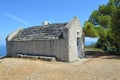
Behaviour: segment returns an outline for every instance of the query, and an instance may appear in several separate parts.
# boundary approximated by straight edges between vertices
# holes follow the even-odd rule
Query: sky
[[[9,34],[14,31],[18,28],[22,27],[23,28],[31,27],[32,26],[41,25],[42,21],[50,21],[48,22],[52,23],[68,22],[75,16],[77,16],[79,18],[82,25],[83,27],[84,22],[88,20],[89,17],[93,10],[94,10],[98,9],[99,5],[105,4],[109,1],[107,0],[0,0],[0,33],[0,44],[5,44],[5,39],[7,36]]]

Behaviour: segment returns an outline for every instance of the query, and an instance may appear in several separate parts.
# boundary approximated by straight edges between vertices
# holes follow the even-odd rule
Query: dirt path
[[[54,62],[38,60],[21,59],[15,58],[8,58],[2,59],[2,61],[0,63],[0,80],[120,80],[120,58],[115,56],[101,56],[103,57],[94,58],[87,60],[84,62],[80,64],[76,65],[77,64],[76,62],[74,66],[74,63],[58,62]]]

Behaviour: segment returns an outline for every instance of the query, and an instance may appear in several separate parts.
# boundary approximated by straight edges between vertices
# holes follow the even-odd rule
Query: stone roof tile
[[[65,27],[67,23],[54,23],[56,24],[51,24],[40,26],[35,26],[24,29],[21,31],[14,37],[13,38],[12,40],[15,41],[21,41],[30,40],[34,40],[49,39],[58,39],[58,38],[61,34],[62,31]]]

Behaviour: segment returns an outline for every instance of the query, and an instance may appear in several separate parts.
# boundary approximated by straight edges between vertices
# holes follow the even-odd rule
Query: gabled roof
[[[18,32],[18,34],[12,38],[12,41],[19,41],[34,40],[40,40],[44,39],[42,40],[47,39],[58,39],[62,32],[65,28],[65,26],[69,23],[54,23],[56,24],[51,24],[40,26],[35,26],[24,29]]]

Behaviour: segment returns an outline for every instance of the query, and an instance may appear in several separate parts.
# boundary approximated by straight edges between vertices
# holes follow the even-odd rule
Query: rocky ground
[[[27,59],[15,58],[5,58],[0,60],[0,80],[120,80],[120,57],[116,56],[110,56],[112,55],[106,56],[99,56],[92,58],[87,59],[89,60],[81,61],[83,60],[79,60],[76,62],[69,63],[65,62],[52,61],[34,60]],[[82,61],[82,63],[80,62]]]

